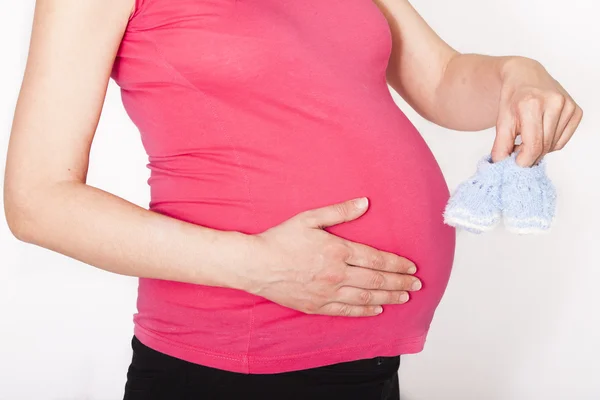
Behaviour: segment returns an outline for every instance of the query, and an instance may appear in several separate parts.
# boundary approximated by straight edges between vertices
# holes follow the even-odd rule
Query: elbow
[[[21,241],[31,243],[31,239],[30,230],[28,227],[30,225],[22,215],[20,211],[16,210],[14,206],[8,206],[5,202],[5,215],[8,227],[13,236],[17,239]]]
[[[24,199],[9,190],[10,189],[5,188],[4,193],[4,212],[8,227],[13,236],[18,240],[29,243],[33,243],[33,233],[35,230],[35,216],[33,215],[32,208]]]

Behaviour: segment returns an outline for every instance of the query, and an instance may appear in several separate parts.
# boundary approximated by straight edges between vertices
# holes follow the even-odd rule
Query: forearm
[[[170,280],[189,283],[242,289],[245,285],[244,260],[249,260],[250,236],[238,232],[214,230],[178,220],[142,208],[114,195],[82,183],[69,181],[46,186],[19,198],[7,196],[7,218],[12,230],[19,239],[50,249],[104,270],[124,275]]]
[[[503,56],[499,57],[476,54],[457,54],[447,64],[442,77],[436,89],[432,106],[431,117],[432,122],[451,129],[463,131],[476,131],[485,129],[495,126],[498,114],[502,82],[503,71],[508,62],[521,57]]]

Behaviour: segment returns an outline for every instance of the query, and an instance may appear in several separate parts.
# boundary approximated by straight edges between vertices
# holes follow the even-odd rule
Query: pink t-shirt
[[[372,0],[140,0],[129,22],[111,76],[121,88],[124,106],[139,130],[149,158],[151,198],[150,210],[213,229],[258,233],[279,224],[302,211],[364,196],[370,199],[370,209],[357,220],[326,228],[332,234],[413,259],[424,286],[405,305],[387,305],[380,316],[359,318],[307,315],[243,291],[150,279],[140,279],[134,333],[146,345],[171,356],[212,367],[243,373],[277,373],[378,356],[388,356],[421,351],[435,310],[445,290],[454,259],[455,231],[442,223],[442,212],[449,195],[442,173],[426,143],[392,99],[385,78],[392,43],[388,23]]]

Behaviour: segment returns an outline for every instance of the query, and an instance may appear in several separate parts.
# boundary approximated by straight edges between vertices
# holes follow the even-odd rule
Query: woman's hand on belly
[[[283,223],[258,234],[251,235],[253,258],[248,261],[245,291],[268,299],[281,305],[306,313],[339,316],[373,316],[381,313],[381,304],[404,304],[409,298],[408,291],[419,290],[422,283],[415,277],[416,267],[411,261],[392,253],[381,251],[365,245],[345,240],[322,229],[326,227],[357,219],[368,209],[366,198],[362,207],[353,200],[299,213]]]

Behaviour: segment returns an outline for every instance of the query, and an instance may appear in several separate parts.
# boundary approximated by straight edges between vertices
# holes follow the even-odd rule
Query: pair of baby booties
[[[543,158],[538,164],[531,167],[521,167],[516,162],[516,153],[496,163],[492,162],[491,155],[487,155],[479,161],[476,173],[458,186],[450,198],[444,211],[444,223],[477,234],[492,230],[502,219],[506,229],[511,232],[521,234],[530,234],[541,233],[549,230],[553,222],[556,208],[556,190],[546,173],[546,164]]]

